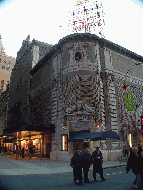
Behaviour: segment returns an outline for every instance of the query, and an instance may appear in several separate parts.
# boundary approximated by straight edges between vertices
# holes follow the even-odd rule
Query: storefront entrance
[[[73,155],[75,152],[76,148],[80,148],[81,152],[83,152],[85,148],[89,148],[89,142],[84,143],[86,142],[74,142],[73,145]]]

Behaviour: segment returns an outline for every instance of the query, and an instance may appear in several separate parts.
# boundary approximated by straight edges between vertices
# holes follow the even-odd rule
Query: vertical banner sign
[[[129,92],[125,94],[125,98],[126,106],[127,113],[129,111],[133,111],[134,107],[133,109],[133,103],[132,92]]]

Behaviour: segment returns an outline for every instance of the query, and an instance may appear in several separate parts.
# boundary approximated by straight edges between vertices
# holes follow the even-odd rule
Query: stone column
[[[104,48],[104,43],[101,42],[100,47],[99,53],[100,57],[101,73],[100,71],[101,75],[101,78],[103,83],[103,87],[104,101],[105,116],[105,120],[106,130],[109,130],[110,129],[110,125],[109,110],[109,102],[108,91],[108,87],[107,83],[108,77],[106,72],[105,63],[104,49],[105,47]]]

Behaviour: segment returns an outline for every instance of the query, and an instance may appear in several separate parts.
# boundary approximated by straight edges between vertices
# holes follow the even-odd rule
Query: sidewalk
[[[73,170],[70,166],[70,162],[68,162],[54,161],[49,159],[43,158],[41,160],[38,158],[33,158],[29,160],[20,158],[17,160],[16,160],[15,156],[11,155],[5,155],[2,153],[0,153],[0,158],[4,159],[14,164],[17,164],[17,168],[15,167],[11,169],[0,169],[0,175],[26,175],[33,174],[31,175],[38,174],[49,174],[58,173],[73,172]],[[104,164],[102,165],[104,169],[109,168],[124,166],[126,166],[126,164],[125,163],[121,163],[121,165],[119,161],[107,161],[102,163]],[[90,168],[90,170],[93,170],[93,164]]]

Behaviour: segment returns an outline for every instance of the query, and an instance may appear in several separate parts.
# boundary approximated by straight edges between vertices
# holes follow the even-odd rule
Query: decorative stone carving
[[[76,112],[76,114],[81,113],[83,114],[90,113],[94,114],[94,108],[88,106],[80,101],[77,101],[77,106],[74,106],[66,109],[66,114],[72,114]]]
[[[69,132],[76,131],[86,130],[90,130],[92,125],[92,122],[90,121],[86,121],[72,122],[73,121],[69,122]]]

